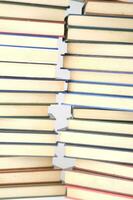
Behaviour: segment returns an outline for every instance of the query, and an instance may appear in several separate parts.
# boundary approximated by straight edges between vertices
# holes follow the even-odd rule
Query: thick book
[[[21,34],[4,34],[0,33],[0,45],[17,46],[27,47],[42,48],[50,48],[57,49],[59,48],[58,41],[59,43],[59,39],[58,37],[42,36],[25,35]]]
[[[107,84],[93,83],[76,82],[70,81],[68,84],[68,92],[71,92],[85,94],[93,94],[110,95],[127,96],[133,97],[133,87],[126,86],[112,85]]]
[[[56,93],[39,93],[31,92],[33,93],[19,92],[21,93],[17,92],[0,92],[0,104],[5,105],[10,104],[15,105],[13,104],[21,105],[19,104],[28,105],[38,105],[38,104],[40,105],[56,103]]]
[[[64,23],[60,22],[50,21],[43,21],[33,20],[21,19],[3,18],[1,16],[0,20],[0,24],[1,30],[0,28],[0,33],[12,33],[17,34],[32,35],[49,36],[53,36],[64,37]],[[13,24],[12,25],[12,26],[9,25]]]
[[[77,169],[88,171],[97,173],[106,174],[113,176],[125,178],[133,180],[133,169],[132,165],[115,164],[115,163],[104,162],[96,161],[92,160],[76,159],[75,168],[79,168]]]
[[[92,83],[98,83],[107,84],[111,84],[116,85],[114,84],[123,85],[128,85],[132,86],[133,84],[133,74],[131,73],[122,73],[118,72],[120,73],[110,72],[100,72],[96,71],[96,72],[93,71],[71,70],[70,75],[70,80],[74,81],[78,81]]]
[[[90,198],[92,200],[101,200],[105,199],[112,200],[131,200],[132,198],[132,196],[119,194],[111,192],[107,192],[99,190],[93,189],[83,187],[68,185],[66,186],[67,190],[67,198],[70,199],[76,199],[74,200],[82,199],[86,199]]]
[[[59,182],[60,180],[61,171],[60,169],[48,168],[37,168],[35,169],[25,169],[13,170],[9,170],[1,171],[0,173],[0,177],[1,181],[0,184],[1,186],[6,185],[15,184],[19,184],[36,183],[42,183],[55,182]]]
[[[127,150],[132,150],[133,152],[133,141],[132,137],[120,136],[117,135],[117,133],[113,135],[114,134],[110,135],[109,134],[108,132],[98,133],[100,132],[87,131],[89,132],[79,131],[71,130],[67,129],[69,130],[63,131],[64,130],[59,131],[60,136],[58,141],[66,144],[83,145],[88,146],[88,145],[92,146],[103,147],[115,148],[119,148]]]
[[[40,157],[44,157],[46,156],[51,157],[55,156],[56,150],[57,145],[53,144],[54,145],[50,144],[44,144],[46,145],[38,144],[26,144],[22,143],[24,144],[11,143],[13,144],[9,143],[0,143],[0,156],[21,156],[32,157],[30,156],[35,157],[35,156]]]
[[[83,70],[98,71],[102,71],[119,72],[133,72],[132,65],[133,67],[133,60],[132,58],[128,59],[130,58],[121,57],[123,58],[116,57],[98,56],[88,56],[80,55],[66,54],[64,57],[64,63],[63,67],[66,69],[79,69]]]
[[[67,39],[69,41],[86,41],[105,42],[123,43],[133,43],[133,31],[125,30],[115,30],[111,29],[111,30],[103,28],[97,29],[99,28],[91,28],[93,27],[84,28],[71,26],[71,27],[68,28]],[[133,25],[133,21],[132,19],[132,23]],[[103,23],[102,19],[101,22]]]
[[[70,54],[83,55],[102,56],[106,56],[127,57],[133,57],[133,45],[131,44],[120,44],[108,43],[104,43],[86,42],[81,42],[75,41],[77,42],[72,41],[67,43],[68,51],[66,51]]]
[[[48,111],[49,105],[0,105],[0,117],[35,117],[33,118],[38,117],[48,117],[49,115],[48,116]]]
[[[131,17],[126,18],[121,16],[119,17],[103,16],[87,15],[89,16],[81,15],[70,15],[67,20],[68,20],[68,28],[70,27],[81,28],[85,29],[91,27],[89,28],[94,28],[98,29],[101,28],[106,29],[127,30],[133,30],[133,22],[132,24],[133,18]]]
[[[29,78],[38,78],[43,79],[41,78],[51,79],[55,79],[56,77],[57,72],[56,65],[52,64],[46,64],[28,63],[10,62],[2,62],[1,60],[0,65],[0,77],[12,77]]]
[[[1,78],[0,81],[0,91],[26,91],[31,92],[29,91],[36,92],[59,92],[64,91],[65,87],[65,82],[60,80],[46,80],[28,79],[21,79],[5,78]]]
[[[29,184],[22,184],[16,185],[4,186],[0,187],[0,198],[3,199],[14,198],[27,198],[32,197],[30,198],[41,197],[45,197],[47,198],[53,196],[58,198],[58,196],[64,196],[66,192],[65,186],[60,182],[56,182],[58,183],[47,183]]]
[[[114,15],[118,16],[116,15],[125,16],[133,16],[133,4],[130,4],[127,2],[124,3],[119,1],[114,3],[115,2],[107,1],[104,2],[103,0],[102,2],[98,1],[88,1],[88,2],[85,7],[84,12],[84,14],[88,14],[101,15],[109,15],[114,16]]]
[[[13,117],[15,118],[5,117],[0,117],[0,130],[21,130],[38,131],[54,131],[55,127],[55,121],[54,119],[46,118],[48,117],[44,118],[21,118]]]
[[[58,60],[58,50],[54,49],[48,49],[34,48],[26,47],[10,46],[0,45],[0,50],[1,54],[0,61],[13,62],[19,62],[36,63],[40,63],[53,64],[57,64]]]
[[[84,119],[89,119],[100,120],[104,120],[109,121],[107,120],[116,121],[133,121],[133,112],[125,111],[112,110],[100,109],[89,109],[85,108],[75,107],[75,109],[74,107],[72,111],[73,117],[73,118]]]
[[[132,136],[133,134],[133,124],[129,122],[119,122],[96,120],[90,120],[74,119],[69,119],[68,122],[68,127],[70,130],[74,130],[89,131],[103,133],[119,134],[122,135],[128,135]]]
[[[132,197],[133,197],[133,182],[132,180],[119,178],[108,176],[97,174],[96,173],[84,172],[80,170],[74,170],[70,171],[66,171],[65,174],[65,183],[68,184],[80,186],[89,188],[102,190],[116,193],[128,195]]]
[[[118,110],[129,111],[133,111],[133,98],[131,97],[115,96],[107,95],[89,94],[82,94],[84,95],[73,93],[65,93],[64,100],[64,104],[66,104],[74,106],[78,106],[92,108],[103,109]]]
[[[55,0],[49,0],[51,1],[45,0],[4,0],[5,3],[5,1],[10,2],[16,2],[29,4],[33,5],[31,4],[47,5],[52,6],[67,7],[69,6],[69,0],[57,0],[59,1]]]
[[[65,9],[67,8],[63,7],[49,6],[33,4],[32,5],[28,4],[24,4],[17,2],[7,2],[4,1],[0,2],[0,17],[13,18],[27,19],[44,20],[48,20],[59,21],[63,22],[65,17]]]
[[[13,169],[14,170],[18,169],[35,168],[39,168],[52,167],[53,165],[52,158],[50,157],[17,157],[13,156],[11,157],[5,156],[7,157],[1,157],[0,160],[0,171],[5,170]]]
[[[15,144],[13,143],[22,144],[43,144],[41,145],[50,144],[56,144],[57,142],[57,134],[53,131],[54,132],[50,131],[52,132],[46,131],[45,130],[41,132],[37,131],[30,132],[26,131],[22,132],[18,131],[6,131],[8,132],[1,131],[0,134],[0,143],[6,143]]]
[[[96,147],[86,146],[76,145],[66,144],[65,149],[65,156],[68,157],[73,158],[86,159],[90,159],[102,161],[115,162],[120,163],[133,164],[133,151],[127,150],[126,151],[121,149],[104,148],[102,147],[100,148]]]

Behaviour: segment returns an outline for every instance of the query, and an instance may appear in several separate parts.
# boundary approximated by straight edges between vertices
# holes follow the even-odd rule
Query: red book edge
[[[94,189],[83,187],[71,185],[66,185],[66,189],[69,188],[76,189],[80,189],[81,190],[94,192],[98,193],[105,194],[113,196],[121,197],[122,198],[123,197],[129,199],[133,199],[133,196],[129,195],[122,194],[110,192],[108,192],[101,190]]]

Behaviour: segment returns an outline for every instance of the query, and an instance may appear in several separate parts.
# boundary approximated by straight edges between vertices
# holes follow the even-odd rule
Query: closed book
[[[31,63],[27,63],[9,62],[0,62],[0,76],[3,77],[12,77],[29,78],[38,78],[55,79],[56,77],[57,70],[56,69],[56,65],[52,64],[43,64]]]
[[[24,156],[29,157],[33,156],[33,157],[35,156],[42,157],[46,156],[51,157],[55,156],[56,149],[56,145],[55,144],[51,145],[53,144],[42,144],[44,145],[40,144],[27,144],[11,143],[13,144],[9,143],[0,143],[0,156]]]
[[[0,160],[0,171],[4,170],[15,169],[13,170],[20,169],[33,168],[37,168],[52,167],[53,166],[52,159],[51,157],[17,157],[13,156],[11,157],[5,156],[7,157],[1,157]]]
[[[1,181],[0,183],[1,187],[2,185],[19,184],[36,183],[42,183],[55,182],[59,182],[60,180],[60,176],[61,172],[60,169],[49,168],[39,169],[41,168],[38,168],[34,169],[27,169],[13,170],[9,170],[0,172],[0,177]]]
[[[3,117],[48,117],[48,111],[49,105],[33,105],[35,106],[31,105],[0,105],[0,116]]]
[[[89,1],[86,6],[84,12],[86,14],[104,15],[112,15],[112,16],[116,15],[129,16],[133,16],[133,5],[128,3],[129,2],[125,2],[125,3],[119,1],[114,3],[114,2],[109,1],[109,2],[107,1],[103,2],[105,1],[99,2],[101,1]]]
[[[72,70],[70,74],[70,80],[75,81],[81,81],[91,83],[101,83],[112,84],[116,85],[114,84],[123,85],[131,85],[132,87],[133,83],[133,74],[131,73],[123,73],[107,72],[101,72],[95,71],[97,72],[89,71],[73,70]]]
[[[132,151],[128,150],[117,149],[98,147],[88,146],[78,145],[66,144],[65,149],[65,156],[68,157],[72,158],[87,159],[97,160],[102,161],[115,162],[120,163],[133,164],[133,160]]]
[[[59,196],[64,196],[66,192],[65,186],[60,182],[56,182],[58,183],[48,183],[30,184],[24,184],[16,185],[4,186],[0,187],[0,198],[4,199],[11,198],[22,198],[45,197],[47,198],[53,196],[59,198]]]
[[[68,91],[71,92],[85,94],[83,93],[88,94],[97,94],[110,95],[127,96],[131,96],[132,98],[133,94],[133,87],[125,86],[124,84],[124,86],[103,84],[93,83],[76,82],[69,82],[68,85]]]
[[[29,35],[33,35],[50,36],[54,36],[63,37],[64,35],[64,23],[60,22],[50,21],[41,21],[33,20],[21,19],[4,18],[0,18],[0,28],[1,26],[0,32],[3,33],[9,33]],[[12,26],[9,25],[12,24]]]
[[[115,57],[97,56],[90,56],[78,55],[66,54],[64,57],[64,66],[62,66],[66,69],[79,69],[83,70],[98,71],[123,72],[133,72],[132,67],[133,63],[133,59],[131,58],[127,58],[121,57],[123,58]]]
[[[69,119],[68,122],[68,128],[72,130],[74,130],[88,131],[106,133],[125,135],[129,135],[132,136],[133,132],[133,124],[129,122],[119,122],[97,120],[91,120],[75,119]]]
[[[108,110],[104,109],[89,109],[85,108],[75,107],[74,109],[73,107],[72,113],[74,118],[83,119],[89,119],[100,120],[104,120],[109,121],[107,120],[116,121],[132,121],[133,119],[133,112],[125,111]]]
[[[50,1],[46,0],[4,0],[5,3],[5,1],[12,2],[17,2],[24,3],[33,4],[46,5],[57,6],[68,7],[69,5],[69,0],[57,0],[59,1],[53,0]]]
[[[128,195],[133,197],[133,183],[131,180],[119,178],[108,176],[98,174],[87,172],[83,172],[80,170],[74,170],[72,171],[66,171],[65,174],[65,183],[68,184],[80,186],[89,188],[102,190],[105,191],[113,192],[115,193]]]
[[[84,55],[101,56],[108,56],[125,57],[133,57],[133,45],[131,44],[122,44],[106,43],[102,43],[96,42],[98,43],[92,42],[81,42],[75,41],[77,42],[71,41],[73,42],[68,42],[68,53],[71,54]]]
[[[42,145],[49,144],[56,144],[57,140],[57,136],[55,132],[44,131],[41,132],[37,131],[28,132],[28,131],[23,132],[15,131],[6,131],[8,132],[1,131],[0,134],[0,143],[8,143],[9,145],[9,143],[13,144],[11,143],[24,144],[44,144]]]
[[[4,34],[0,33],[0,45],[14,46],[31,47],[42,48],[46,49],[44,48],[49,48],[58,49],[58,43],[59,39],[58,37],[46,36],[48,37],[44,36],[32,35],[16,34]]]
[[[64,91],[65,87],[65,83],[64,81],[56,80],[40,80],[34,79],[30,80],[26,79],[19,79],[5,78],[1,78],[0,81],[0,91],[21,91],[44,92],[59,92]]]
[[[85,29],[91,27],[89,28],[93,28],[100,29],[98,28],[108,29],[127,30],[133,30],[133,22],[132,24],[133,18],[131,17],[126,18],[122,16],[118,17],[105,16],[87,15],[70,15],[68,18],[68,29],[69,27]],[[102,5],[102,3],[99,4]],[[109,6],[111,5],[109,4],[108,4]],[[113,5],[115,5],[114,3]],[[129,5],[130,7],[130,4]]]
[[[84,95],[73,93],[66,93],[64,97],[64,103],[69,105],[85,107],[92,108],[103,109],[118,110],[129,111],[133,111],[132,98],[129,97],[105,95],[91,94],[82,94]]]
[[[79,145],[83,145],[88,146],[88,145],[92,146],[103,147],[118,148],[130,150],[133,150],[133,141],[132,137],[120,136],[117,135],[117,133],[113,135],[114,134],[110,135],[107,133],[109,132],[105,133],[93,132],[89,131],[89,132],[80,131],[70,130],[69,129],[65,131],[59,131],[60,135],[59,141],[63,143],[70,144]]]
[[[16,92],[0,92],[0,104],[5,105],[10,104],[14,105],[13,104],[21,105],[19,104],[28,105],[39,105],[37,104],[42,105],[47,104],[56,103],[56,93],[39,93],[31,92],[33,93],[19,92],[21,93],[14,91]]]
[[[119,177],[125,178],[133,180],[133,170],[132,165],[116,164],[115,163],[103,162],[91,160],[77,159],[75,165],[76,168],[81,169],[87,171],[99,173]]]
[[[30,130],[34,131],[32,130],[45,131],[54,131],[55,125],[55,121],[54,119],[46,118],[16,118],[18,117],[13,118],[1,117],[0,120],[0,129],[3,130]]]
[[[67,40],[70,41],[86,41],[105,42],[123,43],[133,43],[133,31],[125,30],[115,30],[111,29],[111,30],[103,28],[100,28],[102,29],[88,27],[88,28],[75,27],[73,26],[68,28]],[[101,19],[102,23],[104,22]]]
[[[67,185],[66,187],[67,189],[67,195],[68,199],[80,199],[84,198],[82,199],[87,199],[88,197],[92,199],[90,200],[101,200],[105,199],[112,200],[128,200],[132,199],[132,196],[124,195],[117,194],[112,192],[107,192],[99,190],[87,188],[83,187]]]
[[[64,7],[60,7],[40,5],[39,6],[34,4],[30,5],[31,4],[24,4],[17,2],[6,2],[2,1],[1,3],[0,1],[0,17],[20,18],[25,19],[45,20],[62,21],[60,22],[64,21],[65,15],[65,9]]]
[[[0,61],[15,62],[39,63],[53,64],[57,64],[58,58],[58,50],[52,49],[46,49],[34,48],[26,47],[10,46],[6,46],[2,45],[1,44],[0,49],[1,54]]]

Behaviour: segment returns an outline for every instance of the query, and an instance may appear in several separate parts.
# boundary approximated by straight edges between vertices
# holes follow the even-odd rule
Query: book
[[[89,188],[102,190],[116,193],[128,195],[133,197],[133,192],[132,187],[133,189],[133,183],[132,181],[127,179],[117,178],[109,176],[102,175],[93,173],[85,172],[83,172],[79,170],[75,170],[71,171],[66,171],[65,174],[65,183],[68,184],[80,186]]]
[[[76,119],[69,119],[68,122],[68,128],[71,130],[76,130],[87,131],[103,133],[107,133],[124,135],[128,135],[132,136],[133,132],[133,124],[129,122],[119,122],[97,120],[92,120]]]
[[[0,17],[12,18],[29,19],[41,20],[45,20],[62,21],[60,22],[64,21],[65,16],[65,12],[66,8],[63,7],[49,6],[33,4],[24,4],[17,2],[7,2],[3,1],[1,2],[0,3]]]
[[[65,156],[68,157],[73,158],[86,159],[90,159],[102,161],[115,162],[120,163],[133,164],[133,160],[132,151],[124,150],[123,151],[120,149],[104,148],[100,147],[102,148],[88,146],[76,145],[67,144],[66,146],[65,144]]]
[[[24,156],[29,157],[34,156],[32,157],[36,156],[41,157],[42,155],[42,157],[46,156],[51,157],[55,156],[56,149],[56,145],[55,144],[51,145],[53,144],[44,144],[46,145],[38,144],[23,144],[11,143],[13,144],[9,143],[0,143],[0,156],[22,156],[22,157]]]
[[[129,150],[133,150],[133,141],[132,137],[120,136],[117,135],[117,133],[113,135],[114,134],[110,135],[109,136],[108,132],[104,133],[94,132],[88,131],[90,132],[79,131],[69,130],[69,129],[65,131],[59,131],[60,136],[59,141],[60,142],[67,144],[82,145],[89,146],[87,145],[99,147],[119,148]]]
[[[133,112],[123,111],[110,110],[98,109],[89,109],[85,108],[75,107],[72,111],[73,118],[84,119],[89,119],[100,120],[104,120],[108,121],[106,120],[117,121],[132,121],[133,119]]]
[[[103,94],[110,95],[127,96],[131,96],[132,98],[133,92],[133,87],[125,86],[124,84],[124,86],[103,84],[97,83],[92,83],[76,82],[71,82],[71,80],[68,84],[68,92],[71,92],[85,94],[98,94],[105,95]]]
[[[82,199],[87,199],[88,197],[92,199],[90,200],[101,200],[105,199],[112,200],[125,200],[132,199],[132,196],[126,195],[117,194],[112,192],[107,192],[99,190],[87,188],[83,187],[67,185],[66,187],[67,189],[67,195],[68,199],[73,199],[77,200],[80,199],[84,198]]]
[[[81,29],[86,29],[90,28],[97,29],[102,29],[113,30],[111,29],[120,30],[133,30],[133,24],[132,22],[133,18],[131,17],[127,17],[121,16],[117,17],[93,15],[69,15],[67,21],[68,25],[68,29],[72,27],[73,28],[78,28],[77,30],[79,31]],[[99,2],[99,3],[102,7],[102,3]],[[113,6],[115,6],[115,3],[113,3]],[[108,4],[109,6],[111,5],[109,4]],[[130,4],[129,5],[130,7]]]
[[[0,117],[0,129],[3,130],[23,130],[40,131],[54,131],[55,125],[55,121],[54,119],[46,118],[19,118],[15,117],[15,118]]]
[[[58,50],[52,49],[46,49],[34,48],[11,46],[6,46],[2,45],[0,46],[1,56],[0,61],[13,62],[23,62],[36,63],[40,64],[39,63],[53,64],[57,64],[58,58]]]
[[[99,29],[88,27],[89,28],[74,27],[70,27],[68,28],[67,39],[69,41],[86,41],[105,42],[123,43],[133,43],[133,32],[128,30],[112,30],[114,29],[109,30],[104,28]],[[104,22],[101,19],[102,23]]]
[[[3,33],[18,34],[31,35],[48,36],[54,36],[63,37],[64,35],[64,23],[60,22],[60,24],[58,21],[58,23],[54,21],[42,21],[32,20],[20,19],[4,18],[0,18],[0,28],[1,26],[0,32]],[[9,25],[12,24],[12,26]]]
[[[32,132],[24,131],[26,132],[12,131],[6,131],[8,132],[1,131],[0,134],[0,143],[9,143],[26,144],[44,144],[42,145],[49,144],[56,144],[57,140],[57,135],[54,131],[49,132],[44,130],[43,132],[34,131]]]
[[[66,69],[79,69],[83,70],[98,71],[102,71],[119,72],[133,72],[132,67],[133,63],[133,59],[131,58],[127,58],[121,57],[123,58],[114,57],[98,56],[94,56],[74,55],[66,54],[64,57],[64,63],[63,67]]]
[[[133,84],[133,74],[131,73],[122,73],[118,72],[120,73],[110,72],[101,72],[97,71],[95,72],[93,71],[71,70],[70,76],[70,80],[75,81],[79,81],[91,83],[102,83],[111,84],[116,85],[114,84],[123,85],[128,85],[132,86]]]
[[[18,184],[41,183],[55,182],[59,182],[60,180],[61,170],[59,169],[49,168],[45,168],[39,169],[41,168],[37,168],[35,169],[28,169],[12,170],[4,171],[0,172],[0,177],[1,181],[0,184],[1,186],[13,184]]]
[[[17,198],[40,197],[45,197],[47,198],[51,196],[64,196],[66,192],[65,186],[62,183],[58,182],[56,183],[50,183],[32,184],[24,184],[18,185],[4,186],[0,187],[0,198],[4,199],[11,198]]]
[[[69,0],[57,0],[59,1],[53,0],[49,1],[45,0],[4,0],[5,3],[5,1],[12,2],[17,2],[31,4],[47,5],[58,6],[64,7],[68,7],[69,5]]]
[[[133,45],[131,44],[124,44],[106,43],[101,42],[103,43],[88,42],[68,41],[67,45],[68,49],[68,51],[66,51],[70,54],[83,55],[102,56],[108,56],[125,57],[133,57]]]
[[[1,60],[0,65],[0,77],[12,77],[29,78],[37,78],[55,79],[56,77],[57,70],[56,69],[56,65],[52,64],[47,64],[27,63],[9,62],[2,62]]]
[[[80,169],[81,171],[81,169],[86,171],[86,170],[91,172],[92,170],[92,172],[104,174],[113,176],[125,178],[133,180],[133,169],[131,164],[131,166],[129,165],[117,164],[113,163],[103,162],[91,160],[76,159],[75,166],[75,168]]]
[[[56,93],[39,93],[31,92],[33,93],[19,92],[0,92],[0,103],[1,105],[5,105],[10,104],[10,105],[14,104],[19,105],[21,104],[26,105],[36,105],[40,104],[38,105],[51,104],[56,103]]]
[[[84,14],[88,14],[103,15],[112,15],[112,16],[116,15],[129,16],[133,16],[133,5],[125,2],[125,3],[118,1],[120,2],[114,2],[116,3],[109,1],[102,2],[98,1],[89,1],[86,5],[85,7]]]
[[[33,105],[35,106],[31,105],[0,105],[0,116],[3,117],[48,117],[48,111],[49,105]]]
[[[13,170],[30,168],[30,169],[33,168],[39,168],[52,167],[53,165],[52,158],[50,157],[17,157],[14,156],[10,157],[1,157],[0,160],[0,171],[5,170],[13,169]]]
[[[5,78],[1,78],[0,81],[0,91],[23,91],[44,92],[59,92],[64,91],[65,87],[65,82],[60,80],[40,80],[34,79],[36,80],[26,79],[21,79]]]
[[[49,48],[58,49],[59,47],[58,43],[59,39],[58,37],[46,36],[48,37],[44,36],[34,35],[35,36],[31,35],[17,34],[9,34],[0,33],[0,45],[15,46],[29,47],[40,48]]]
[[[84,95],[72,93],[66,93],[64,97],[64,104],[66,104],[74,106],[78,106],[90,108],[104,109],[117,110],[129,111],[133,111],[132,98],[128,97],[116,96],[100,95],[96,94],[84,94]]]

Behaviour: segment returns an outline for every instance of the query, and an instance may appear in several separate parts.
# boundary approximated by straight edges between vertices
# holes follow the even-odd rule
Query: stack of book
[[[11,157],[9,158],[5,157],[1,157],[0,160],[0,199],[4,199],[13,198],[13,199],[23,197],[40,197],[57,196],[61,196],[65,194],[65,188],[63,184],[61,182],[61,170],[57,168],[54,168],[52,162],[52,158],[36,157],[32,157],[28,158],[24,157]]]
[[[88,1],[84,10],[84,15],[70,15],[68,18],[68,28],[67,33],[68,53],[64,57],[64,68],[70,70],[70,78],[68,86],[68,92],[65,96],[65,104],[78,105],[99,108],[105,108],[129,110],[133,110],[132,98],[133,84],[133,72],[132,68],[133,62],[133,17],[133,4],[123,3],[118,2],[96,1]]]
[[[67,197],[73,199],[81,199],[88,200],[86,199],[99,200],[107,199],[112,200],[129,200],[133,199],[133,170],[132,166],[110,163],[103,162],[90,160],[76,160],[75,167],[72,171],[69,170],[65,172],[65,181],[67,184]]]
[[[52,0],[49,2],[46,0],[41,1],[27,0],[23,0],[17,1],[14,0],[10,1],[0,1],[0,155],[35,156],[55,156],[56,141],[55,124],[55,119],[50,118],[48,114],[48,106],[52,104],[56,103],[56,94],[59,92],[63,92],[65,88],[65,81],[57,79],[57,64],[61,55],[59,43],[60,39],[64,37],[64,24],[65,12],[69,4],[68,0],[58,1]]]
[[[69,4],[69,0],[53,0],[49,1],[45,0],[10,0],[8,1],[0,1],[0,156],[2,156],[0,159],[0,198],[2,199],[26,197],[56,196],[65,194],[65,190],[60,177],[61,173],[61,169],[54,169],[52,162],[52,159],[55,154],[57,144],[57,140],[55,130],[55,119],[49,117],[48,112],[49,105],[56,103],[56,94],[65,90],[65,81],[57,79],[57,65],[61,56],[60,47],[60,42],[64,36],[64,24],[65,12]],[[8,157],[10,156],[20,156],[18,157]]]
[[[73,108],[73,119],[68,119],[68,129],[59,131],[60,135],[60,142],[65,143],[65,156],[69,158],[76,158],[76,163],[72,169],[65,171],[65,182],[67,190],[67,197],[77,199],[86,199],[90,198],[94,200],[110,199],[111,200],[120,200],[133,199],[133,134],[132,136],[133,130],[133,113],[126,111],[104,110],[99,109]]]
[[[65,143],[65,157],[76,158],[76,163],[74,168],[65,172],[65,182],[67,185],[67,197],[77,199],[91,199],[95,200],[104,199],[133,199],[133,170],[132,172],[133,161],[133,94],[131,90],[133,90],[133,69],[132,71],[133,62],[133,4],[109,1],[89,1],[84,8],[84,15],[70,15],[68,18],[67,41],[68,45],[68,52],[64,57],[64,68],[70,70],[70,79],[68,82],[68,91],[65,95],[65,104],[73,105],[72,118],[68,120],[68,128],[59,131],[60,135],[59,141]]]

